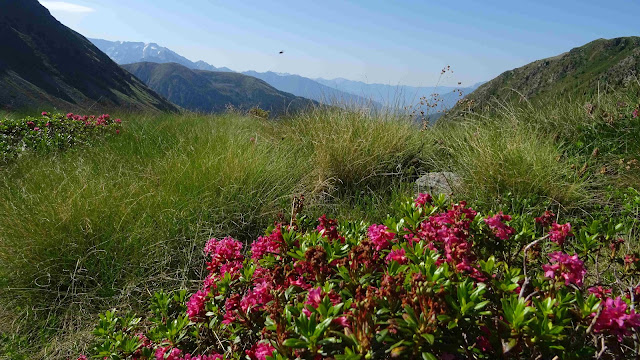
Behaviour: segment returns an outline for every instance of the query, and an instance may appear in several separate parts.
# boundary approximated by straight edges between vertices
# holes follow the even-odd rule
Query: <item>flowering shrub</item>
[[[10,159],[27,149],[41,152],[53,150],[60,150],[83,144],[88,144],[96,137],[108,134],[119,134],[121,130],[121,119],[111,119],[109,114],[85,116],[78,115],[71,113],[65,114],[51,114],[43,111],[40,117],[29,117],[22,119],[8,119],[0,120],[0,159]]]
[[[208,274],[197,291],[188,297],[186,291],[155,293],[151,305],[151,316],[145,320],[129,315],[118,317],[113,310],[102,315],[95,331],[98,343],[92,351],[97,358],[164,359],[380,359],[384,358],[427,359],[575,359],[597,355],[603,358],[636,358],[640,344],[636,332],[640,325],[640,316],[634,309],[640,296],[640,288],[626,287],[638,268],[620,261],[619,225],[602,233],[594,232],[598,224],[572,233],[571,224],[558,225],[549,211],[537,219],[497,214],[483,216],[463,202],[447,206],[444,196],[435,199],[421,194],[416,201],[405,203],[396,210],[396,216],[387,218],[382,224],[344,223],[322,216],[317,226],[301,216],[288,225],[276,224],[243,251],[244,245],[233,238],[211,239],[205,246]],[[618,271],[615,286],[601,277],[597,265],[608,256],[594,259],[594,254],[610,252],[608,268]],[[587,264],[596,266],[590,277]]]

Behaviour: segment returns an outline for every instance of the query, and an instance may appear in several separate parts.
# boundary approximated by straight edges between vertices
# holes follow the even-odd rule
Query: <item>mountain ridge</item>
[[[178,111],[176,107],[149,89],[141,82],[122,69],[83,36],[65,26],[55,19],[47,9],[36,0],[2,0],[0,4],[0,42],[6,48],[12,51],[0,51],[0,106],[9,109],[55,107],[74,111],[89,108],[105,108],[116,107],[145,110]]]
[[[164,63],[143,62],[123,65],[121,66],[144,82],[150,87],[176,104],[189,110],[201,112],[215,112],[224,111],[229,104],[237,108],[248,109],[256,106],[276,114],[283,114],[301,109],[314,103],[310,100],[277,90],[261,80],[242,74],[234,72],[215,72],[204,70],[191,69],[181,64],[175,63]]]

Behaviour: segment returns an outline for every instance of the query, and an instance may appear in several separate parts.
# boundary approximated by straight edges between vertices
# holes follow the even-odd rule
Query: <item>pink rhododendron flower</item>
[[[223,360],[224,358],[222,355],[214,353],[215,354],[207,355],[203,355],[193,356],[190,354],[186,354],[183,359],[186,360]]]
[[[177,348],[174,348],[169,351],[170,347],[168,346],[166,347],[161,347],[156,350],[155,355],[156,360],[180,360],[182,359],[181,355],[182,351]],[[166,354],[166,359],[165,357]]]
[[[251,251],[252,255],[251,258],[257,260],[262,258],[266,254],[279,254],[281,249],[284,244],[284,239],[282,238],[281,227],[279,224],[272,232],[269,236],[260,237],[252,243],[251,247]]]
[[[247,313],[254,309],[262,309],[266,304],[270,302],[273,298],[271,294],[271,286],[267,282],[259,283],[240,300],[240,306],[243,312]]]
[[[503,240],[507,240],[514,232],[515,234],[515,229],[505,224],[504,225],[504,221],[511,221],[512,217],[509,215],[504,215],[501,211],[492,217],[484,219],[484,221],[492,231],[497,238]]]
[[[115,123],[120,124],[122,122],[121,119],[118,118],[114,120]]]
[[[48,113],[46,112],[42,112],[41,115],[44,116],[48,116]]]
[[[195,322],[202,321],[204,316],[205,310],[206,298],[209,292],[204,290],[199,290],[191,296],[187,304],[187,314],[190,320]]]
[[[567,254],[560,252],[556,252],[549,254],[551,265],[543,265],[542,267],[545,272],[545,277],[553,279],[559,277],[565,280],[565,284],[568,285],[572,283],[578,286],[582,285],[586,270],[582,261],[578,259],[577,254],[570,256]]]
[[[632,334],[632,329],[640,327],[640,314],[637,314],[634,309],[627,313],[627,303],[620,298],[622,297],[618,297],[615,299],[607,298],[602,305],[602,310],[594,325],[594,332],[599,333],[608,332],[618,337],[618,341],[622,341],[623,336],[628,336]],[[596,316],[595,312],[592,316]]]
[[[36,131],[40,131],[40,128],[38,127],[34,127],[34,129],[32,130]]]
[[[337,305],[342,301],[339,295],[332,291],[329,293],[324,293],[320,287],[315,288],[311,288],[308,292],[307,298],[304,305],[309,305],[313,307],[313,308],[317,308],[323,300],[325,296],[329,296],[329,298],[333,305]],[[311,316],[311,311],[305,307],[302,312],[307,316]]]
[[[568,223],[561,225],[554,222],[551,227],[548,234],[550,240],[561,246],[564,244],[565,239],[569,236],[574,236],[571,232],[571,225],[572,224]]]
[[[228,298],[225,302],[225,312],[222,323],[228,325],[236,321],[237,316],[236,315],[237,311],[240,307],[240,302],[241,298],[239,294],[234,294]]]
[[[632,114],[633,118],[637,118],[639,116],[640,110],[637,108],[633,110]]]
[[[415,202],[414,202],[417,207],[424,207],[427,203],[431,203],[433,200],[431,195],[427,193],[420,193],[415,200]]]
[[[399,263],[400,264],[405,264],[409,261],[405,255],[406,253],[404,248],[394,250],[389,253],[385,259],[387,263],[390,263],[391,261],[395,261]]]
[[[266,342],[259,342],[254,345],[251,349],[245,351],[248,357],[252,360],[266,360],[267,356],[272,356],[275,349],[270,343]]]
[[[556,215],[553,212],[546,210],[543,215],[535,218],[535,222],[546,228],[552,224],[554,219]]]
[[[244,257],[241,252],[243,244],[238,241],[230,237],[219,240],[214,238],[208,241],[204,249],[204,253],[211,256],[211,261],[207,264],[210,271],[215,275],[223,276],[227,273],[234,275],[242,268],[242,264]]]
[[[74,116],[74,114],[72,113],[67,113],[66,116],[67,119],[72,119]]]
[[[391,247],[391,241],[395,238],[395,233],[391,232],[387,226],[383,225],[379,225],[373,224],[368,229],[368,236],[378,251]]]
[[[597,298],[601,299],[605,297],[610,294],[611,294],[612,290],[610,289],[603,288],[602,286],[598,286],[596,287],[592,287],[588,289],[589,293],[594,294]]]
[[[88,360],[87,356],[83,355],[81,355],[76,359],[79,360]]]
[[[338,232],[338,222],[334,219],[327,219],[326,215],[322,215],[318,220],[320,224],[317,226],[317,230],[322,236],[327,238],[331,241],[339,240],[342,244],[345,241],[344,237],[340,236]]]

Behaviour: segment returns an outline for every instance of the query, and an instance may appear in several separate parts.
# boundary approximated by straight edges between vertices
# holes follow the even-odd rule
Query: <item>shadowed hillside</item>
[[[178,110],[174,106],[149,89],[145,85],[122,69],[84,37],[58,22],[37,0],[1,0],[0,5],[0,41],[3,49],[0,53],[0,107],[10,109],[45,107],[52,106],[72,110],[91,107],[116,107],[143,110]]]
[[[175,63],[168,63],[162,64],[145,62],[126,65],[122,66],[127,70],[143,81],[150,87],[176,104],[192,111],[207,112],[223,111],[228,104],[238,108],[247,109],[257,106],[264,110],[279,114],[299,110],[314,103],[310,100],[277,90],[261,80],[241,74],[229,72],[215,72],[200,70],[193,70]]]

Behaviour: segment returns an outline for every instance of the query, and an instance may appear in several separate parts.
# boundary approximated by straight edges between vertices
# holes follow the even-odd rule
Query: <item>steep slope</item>
[[[228,103],[238,108],[247,109],[256,106],[276,114],[280,114],[301,109],[312,104],[310,100],[277,90],[261,80],[242,74],[230,72],[215,72],[190,69],[177,63],[167,63],[163,64],[145,62],[123,65],[123,68],[135,75],[150,87],[176,104],[192,111],[207,112],[215,112],[224,110]]]
[[[96,46],[114,60],[117,64],[128,64],[140,62],[172,63],[178,63],[191,69],[232,72],[227,67],[218,68],[203,61],[194,62],[182,56],[167,48],[154,43],[115,41],[111,41],[100,39],[89,39]]]
[[[504,100],[517,99],[523,97],[528,100],[546,96],[574,96],[585,95],[597,92],[599,87],[602,92],[608,87],[618,87],[635,80],[640,70],[640,37],[625,37],[612,39],[599,39],[554,57],[539,60],[519,68],[504,72],[496,78],[481,86],[468,97],[469,102],[465,102],[464,106],[474,110],[485,106],[494,100]]]
[[[147,44],[140,42],[110,41],[99,39],[90,39],[95,45],[108,55],[117,63],[122,65],[140,62],[177,63],[191,69],[214,71],[233,71],[225,67],[217,68],[203,61],[194,62],[178,54],[167,48],[154,43]],[[377,103],[371,102],[369,98],[336,89],[319,83],[311,79],[297,75],[268,72],[261,73],[253,71],[247,71],[242,74],[255,77],[264,81],[278,90],[324,103],[363,104],[370,104],[374,107],[381,107]]]
[[[2,47],[0,54],[0,107],[9,109],[57,107],[64,110],[73,110],[91,107],[96,108],[116,107],[143,110],[178,110],[175,106],[162,98],[124,70],[82,36],[60,23],[36,0],[0,0],[0,43]]]

